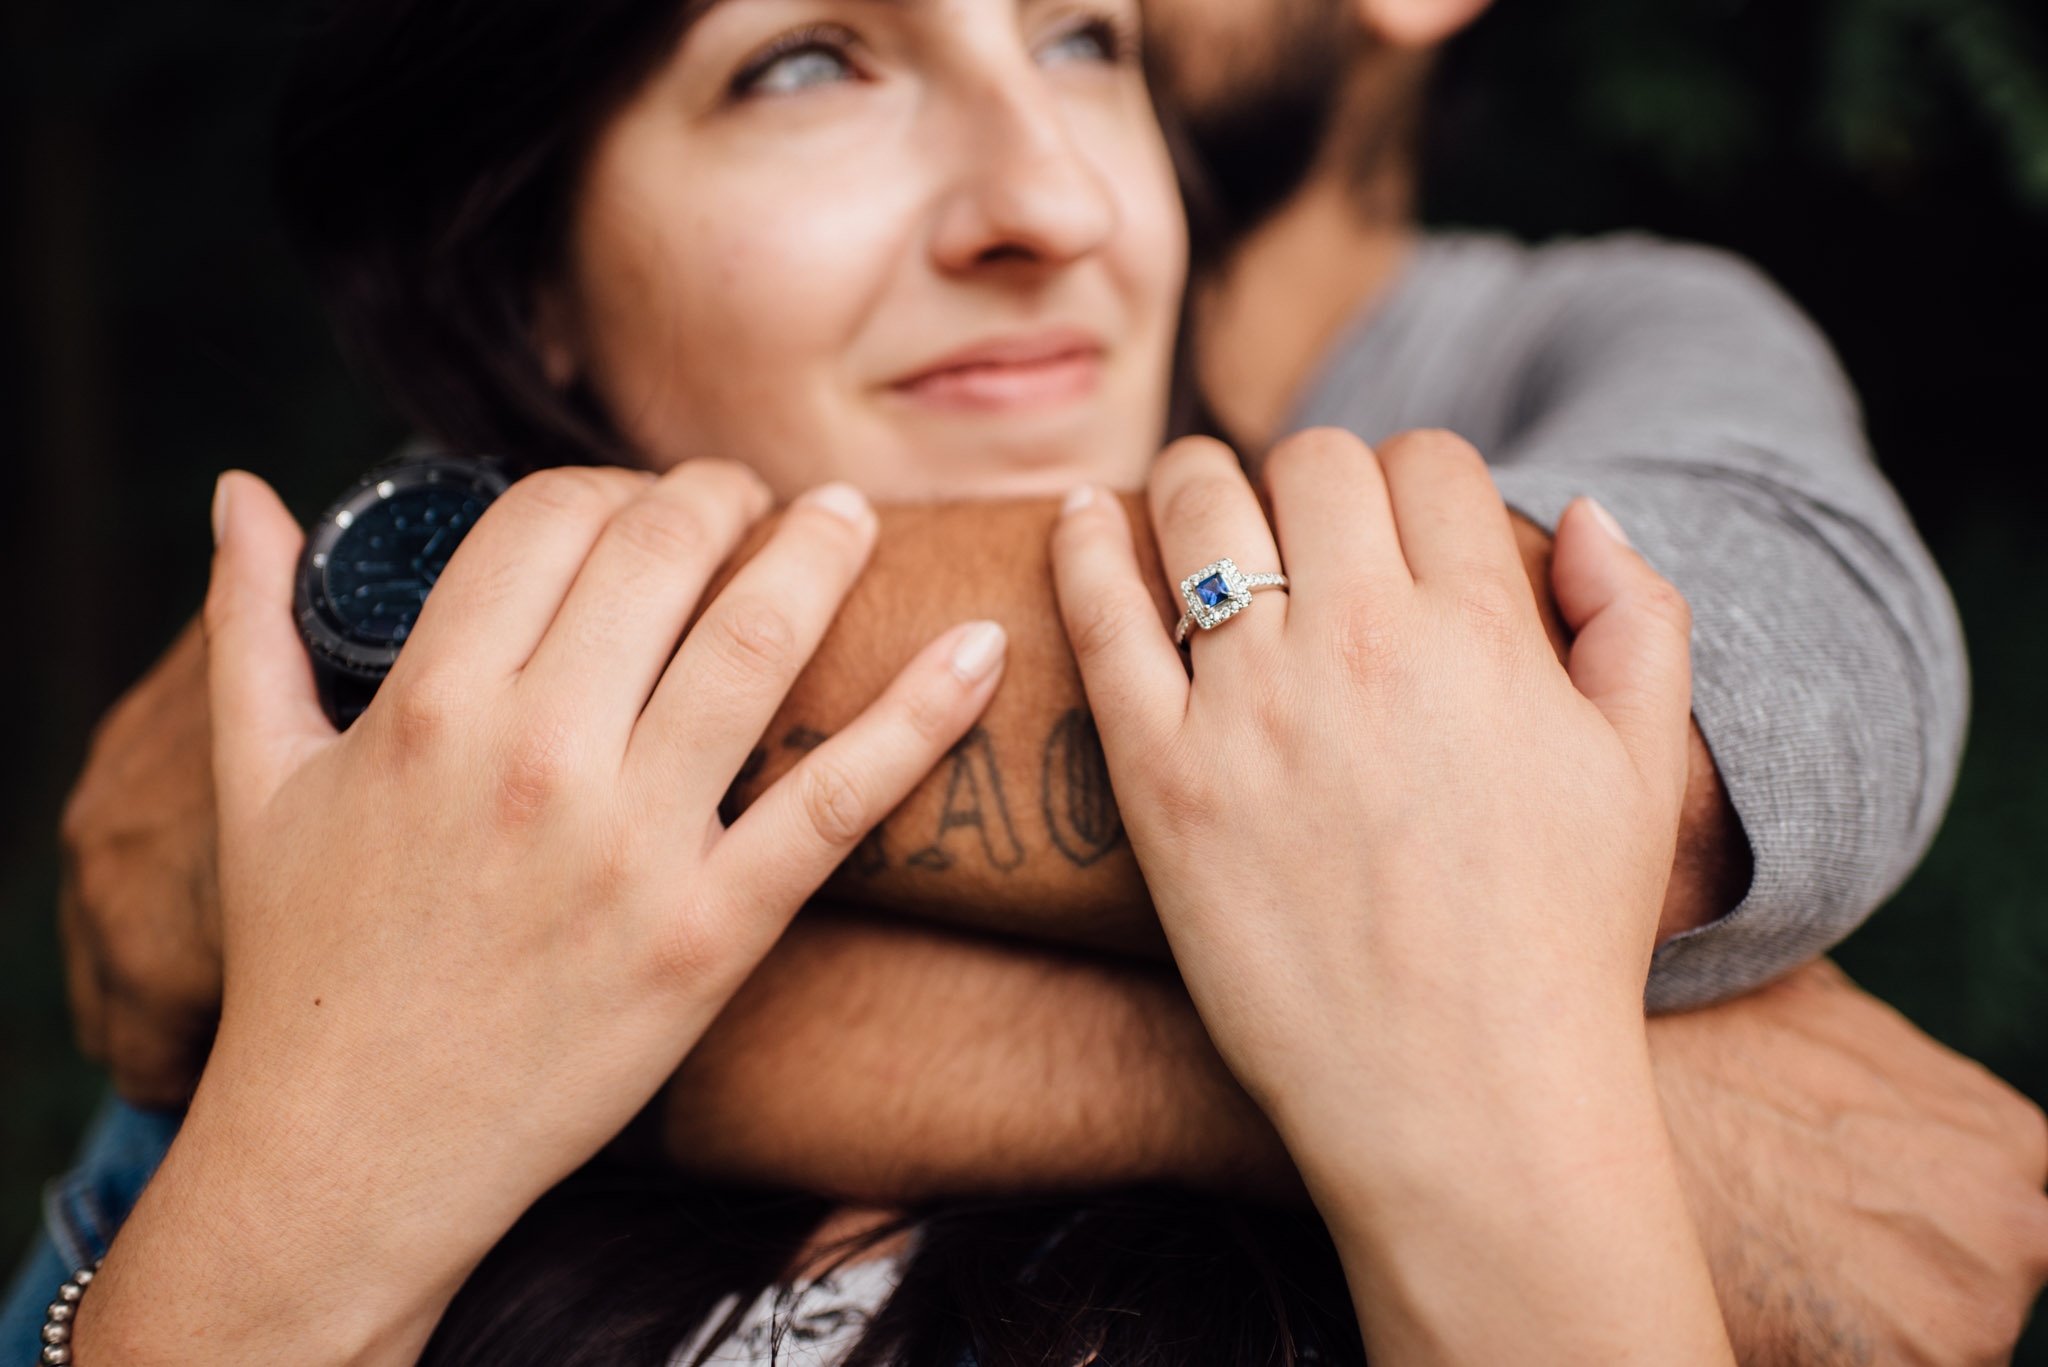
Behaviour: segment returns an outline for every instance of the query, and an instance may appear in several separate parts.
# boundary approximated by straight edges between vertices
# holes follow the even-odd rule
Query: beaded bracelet
[[[70,1345],[71,1325],[78,1304],[101,1264],[102,1259],[96,1259],[90,1267],[80,1269],[58,1288],[55,1299],[48,1306],[42,1336],[44,1345],[38,1361],[48,1367],[66,1367],[72,1357]]]

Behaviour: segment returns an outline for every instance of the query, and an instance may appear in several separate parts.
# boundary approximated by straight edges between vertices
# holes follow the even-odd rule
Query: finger
[[[576,576],[569,593],[520,677],[521,694],[562,699],[577,725],[610,734],[621,751],[665,667],[707,582],[770,503],[766,485],[743,466],[715,459],[679,463],[612,515]]]
[[[714,912],[730,920],[748,966],[767,949],[795,909],[815,891],[875,825],[896,807],[939,763],[981,713],[1000,681],[1007,641],[999,624],[975,621],[952,629],[927,646],[900,672],[882,696],[849,725],[815,749],[764,793],[720,839],[708,862],[704,885],[740,889],[744,901]],[[764,918],[761,908],[781,909]]]
[[[1600,709],[1626,746],[1640,771],[1679,801],[1686,784],[1690,705],[1689,608],[1682,596],[1635,552],[1611,517],[1590,499],[1580,498],[1567,508],[1557,528],[1552,565],[1553,585],[1561,614],[1575,634],[1567,668],[1574,685]]]
[[[1229,558],[1246,575],[1276,572],[1282,568],[1274,538],[1255,494],[1235,455],[1224,444],[1202,436],[1174,442],[1156,461],[1148,489],[1149,505],[1163,565],[1179,609],[1186,611],[1188,593],[1213,594],[1218,590],[1207,582],[1182,588],[1186,580],[1220,559]],[[1190,647],[1198,670],[1209,655],[1248,664],[1259,657],[1245,648],[1256,642],[1278,643],[1286,616],[1286,593],[1264,591],[1257,602],[1217,631],[1190,626]]]
[[[1070,495],[1052,532],[1051,553],[1055,587],[1066,632],[1076,656],[1090,706],[1113,766],[1129,755],[1157,751],[1179,728],[1188,706],[1189,678],[1137,563],[1130,524],[1121,500],[1106,491],[1083,485]]]
[[[688,633],[662,677],[632,733],[626,762],[646,772],[658,793],[718,800],[768,725],[803,666],[813,654],[872,550],[877,522],[865,499],[849,485],[835,483],[813,491],[794,501],[766,545],[737,572]]]
[[[1482,457],[1466,440],[1446,431],[1426,430],[1401,434],[1382,443],[1378,449],[1403,557],[1416,581],[1423,586],[1480,577],[1527,586],[1509,515]]]
[[[1406,587],[1411,580],[1401,549],[1385,479],[1375,452],[1352,434],[1341,429],[1319,428],[1296,433],[1276,445],[1264,463],[1261,475],[1272,504],[1273,526],[1290,577],[1290,598],[1306,602],[1329,600],[1333,591],[1356,586]]]
[[[505,680],[527,665],[612,514],[644,491],[653,478],[647,472],[585,467],[543,469],[517,482],[488,507],[453,555],[422,607],[419,618],[387,682],[387,688],[405,688],[432,672],[473,680]]]
[[[214,717],[213,756],[219,803],[224,818],[262,805],[310,747],[332,739],[335,733],[319,707],[308,658],[293,619],[293,583],[303,537],[297,524],[267,484],[247,472],[228,471],[219,478],[213,510],[217,544],[204,614],[208,651],[209,703]]]

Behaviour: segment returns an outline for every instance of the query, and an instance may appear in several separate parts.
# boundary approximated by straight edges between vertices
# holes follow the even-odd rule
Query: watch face
[[[422,485],[395,491],[355,513],[318,562],[326,602],[339,627],[360,642],[395,645],[405,641],[427,596],[459,544],[490,501],[468,488]]]

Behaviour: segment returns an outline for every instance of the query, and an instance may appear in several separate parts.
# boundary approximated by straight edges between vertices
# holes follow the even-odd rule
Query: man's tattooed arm
[[[861,846],[829,891],[845,903],[1117,952],[1163,955],[1165,946],[1127,840],[1052,591],[1047,544],[1056,509],[1049,500],[885,508],[874,560],[737,782],[725,808],[729,817],[864,706],[919,646],[955,622],[982,616],[1002,621],[1011,637],[1006,677],[983,718],[918,791]],[[1696,729],[1693,787],[1666,909],[1666,934],[1705,922],[1734,906],[1748,883],[1747,844]],[[1548,590],[1548,539],[1538,528],[1516,522],[1535,597],[1561,653],[1566,646]],[[1167,582],[1135,500],[1132,524],[1165,621],[1172,621]]]
[[[1049,501],[885,508],[874,560],[734,787],[725,808],[728,819],[805,753],[851,719],[923,642],[957,621],[982,616],[1001,621],[1011,637],[1006,678],[984,716],[917,792],[868,838],[828,890],[845,903],[1117,952],[1163,955],[1165,950],[1112,794],[1099,742],[1057,613],[1046,547],[1055,509]]]

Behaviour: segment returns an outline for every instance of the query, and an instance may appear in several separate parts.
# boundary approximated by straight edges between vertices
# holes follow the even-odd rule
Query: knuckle
[[[1438,464],[1457,461],[1479,470],[1484,470],[1484,461],[1476,447],[1454,432],[1445,429],[1423,428],[1400,433],[1382,443],[1378,450],[1381,461],[1389,466],[1423,463]]]
[[[839,515],[805,503],[793,506],[786,515],[783,534],[796,539],[798,544],[823,551],[830,564],[830,573],[839,574],[849,570],[866,556],[867,537],[863,530]]]
[[[1078,659],[1085,660],[1100,657],[1143,626],[1123,603],[1107,600],[1098,600],[1069,606],[1066,622],[1069,641]]]
[[[1161,509],[1162,525],[1177,527],[1211,526],[1233,515],[1246,499],[1246,491],[1240,483],[1222,475],[1203,473],[1194,475],[1175,486],[1169,493]]]
[[[796,633],[787,615],[771,604],[757,599],[743,599],[723,605],[706,623],[711,649],[733,673],[743,676],[764,674],[775,677],[793,676],[795,671]]]
[[[684,468],[688,476],[702,483],[713,496],[730,500],[742,516],[756,516],[768,506],[772,496],[766,484],[754,470],[740,462],[716,457],[704,457],[687,462]]]
[[[568,727],[558,721],[535,719],[527,723],[504,747],[491,787],[491,811],[502,827],[526,827],[556,803],[569,785],[573,769],[574,749]]]
[[[1534,620],[1534,606],[1525,584],[1515,584],[1504,574],[1488,566],[1458,575],[1453,604],[1461,623],[1489,644],[1503,644],[1517,640],[1523,627]]]
[[[957,715],[957,694],[944,696],[928,688],[918,688],[910,691],[901,703],[901,714],[905,723],[919,740],[929,745],[938,745],[950,740],[958,728]]]
[[[1688,601],[1682,593],[1668,581],[1658,575],[1645,587],[1642,599],[1645,609],[1656,618],[1665,623],[1679,636],[1689,636],[1693,618],[1692,610]]]
[[[678,914],[664,920],[651,951],[652,968],[658,980],[679,985],[700,985],[717,978],[730,962],[732,933],[727,918],[700,901]]]
[[[536,511],[561,517],[595,515],[610,507],[612,500],[609,483],[601,472],[581,467],[567,466],[539,470],[520,479],[501,501],[512,502],[516,508],[531,504]]]
[[[644,841],[641,831],[633,822],[622,822],[608,826],[592,840],[583,877],[586,905],[597,907],[616,906],[631,893],[646,865]]]
[[[1340,674],[1356,687],[1373,694],[1385,688],[1390,680],[1398,680],[1409,666],[1412,643],[1408,633],[1401,632],[1388,609],[1359,593],[1333,615],[1325,646],[1338,666]]]
[[[437,671],[426,670],[387,682],[376,699],[383,708],[385,735],[396,758],[403,764],[417,761],[430,751],[452,730],[463,700],[453,681]]]
[[[1318,474],[1358,464],[1373,457],[1373,449],[1355,434],[1340,428],[1321,427],[1307,429],[1291,434],[1274,445],[1266,457],[1264,468],[1268,479],[1290,477],[1297,472],[1312,478]]]
[[[1237,457],[1226,444],[1216,438],[1204,435],[1182,437],[1169,445],[1154,464],[1153,475],[1155,486],[1161,481],[1179,477],[1184,469],[1191,470],[1226,462],[1234,465]]]
[[[868,805],[861,786],[849,770],[833,761],[819,757],[807,762],[797,791],[805,818],[820,839],[831,848],[852,847],[866,832]]]
[[[683,563],[707,555],[711,548],[712,537],[703,516],[688,505],[669,499],[641,498],[614,515],[610,531],[624,544],[648,559],[664,565]]]
[[[1195,764],[1183,762],[1192,756],[1172,756],[1143,794],[1144,805],[1157,814],[1163,829],[1185,836],[1202,836],[1219,826],[1228,808],[1227,796],[1217,785],[1200,777],[1206,770]]]

